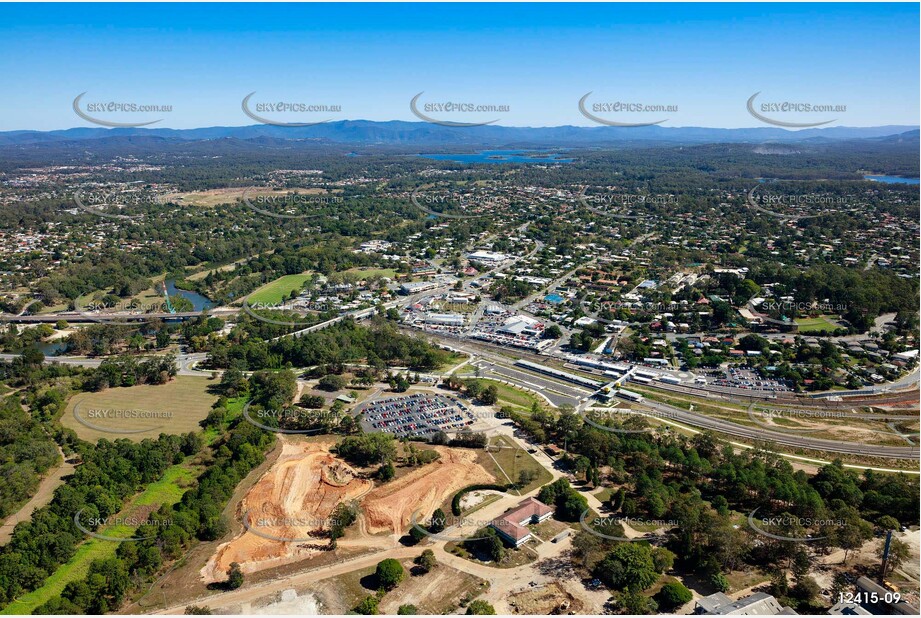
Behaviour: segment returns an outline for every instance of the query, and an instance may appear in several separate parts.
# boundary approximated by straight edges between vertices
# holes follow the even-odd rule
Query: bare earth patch
[[[375,489],[364,499],[362,509],[366,519],[367,530],[372,534],[387,531],[400,535],[408,528],[414,512],[419,512],[418,518],[424,519],[456,492],[467,485],[493,482],[495,478],[476,462],[476,452],[470,450],[436,447],[441,456],[438,461],[421,467],[399,479]]]
[[[224,581],[229,564],[238,561],[246,574],[302,560],[326,550],[328,545],[329,517],[340,502],[357,499],[374,487],[371,481],[358,478],[353,469],[330,453],[333,442],[283,442],[281,455],[271,469],[251,488],[238,507],[236,516],[241,522],[245,513],[250,527],[227,543],[221,545],[200,573],[207,582]]]

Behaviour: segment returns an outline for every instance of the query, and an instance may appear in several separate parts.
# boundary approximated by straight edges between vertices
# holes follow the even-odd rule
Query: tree
[[[890,544],[889,559],[887,565],[887,573],[891,573],[910,558],[910,546],[901,540],[893,537]],[[882,560],[885,549],[885,541],[882,541],[878,551],[878,555]]]
[[[399,606],[397,613],[399,615],[419,615],[420,613],[415,605],[411,604],[404,604]]]
[[[714,572],[710,577],[710,582],[712,587],[719,592],[728,592],[730,588],[730,584],[727,577],[723,573],[719,572]]]
[[[394,460],[396,453],[396,446],[393,434],[381,433],[372,433],[346,437],[335,447],[338,454],[352,463],[362,466],[366,466],[376,463],[381,463]]]
[[[866,541],[872,538],[873,534],[872,524],[861,518],[856,508],[847,506],[843,506],[835,512],[836,522],[831,528],[830,536],[832,543],[845,550],[843,563],[847,562],[848,554],[851,550],[858,549]]]
[[[228,578],[226,582],[227,589],[233,590],[239,588],[244,582],[244,575],[241,569],[240,564],[236,562],[232,562],[228,570]]]
[[[419,543],[428,536],[426,532],[421,523],[416,523],[411,525],[409,530],[409,534],[415,544]]]
[[[617,513],[621,508],[624,502],[625,497],[626,493],[624,488],[620,487],[617,491],[612,494],[609,501],[609,506],[612,512]]]
[[[393,479],[395,475],[395,469],[392,463],[388,462],[382,464],[378,470],[377,477],[381,480],[385,482]]]
[[[727,516],[729,513],[729,505],[727,499],[722,495],[718,495],[710,502],[719,515],[723,516]]]
[[[848,581],[849,577],[846,573],[838,572],[834,576],[830,590],[830,595],[832,599],[839,599],[843,593],[851,589],[851,582]]]
[[[330,518],[330,546],[335,549],[338,538],[341,538],[345,533],[345,529],[353,523],[357,518],[357,508],[354,503],[348,504],[340,502],[333,511]]]
[[[212,613],[211,609],[206,606],[199,606],[191,605],[186,607],[184,611],[185,615],[211,615]]]
[[[405,571],[399,561],[392,559],[385,559],[378,563],[376,570],[376,576],[381,586],[386,589],[390,590],[397,586],[405,577]]]
[[[325,391],[334,392],[343,389],[346,385],[345,379],[338,375],[333,374],[329,374],[322,377],[318,382],[318,388]]]
[[[428,529],[433,533],[438,533],[444,531],[447,521],[447,517],[443,510],[438,508],[432,513],[431,523]]]
[[[607,554],[603,560],[595,567],[595,575],[615,589],[635,592],[639,592],[651,586],[660,577],[655,568],[650,545],[643,543],[623,543]]]
[[[353,609],[357,614],[366,615],[378,615],[379,598],[375,595],[368,595]]]
[[[570,488],[557,502],[556,516],[561,520],[573,522],[578,521],[582,514],[589,508],[588,503],[586,498],[575,490]]]
[[[491,405],[495,404],[498,400],[499,393],[496,385],[491,384],[481,391],[479,398],[482,403],[486,405]]]
[[[506,553],[505,547],[498,535],[491,535],[486,540],[488,554],[491,560],[497,563],[501,562],[504,558]]]
[[[658,547],[652,550],[653,563],[656,571],[660,573],[664,573],[672,568],[676,557],[676,555],[668,549]]]
[[[877,523],[880,528],[884,531],[893,530],[899,530],[899,523],[897,519],[889,515],[883,515],[878,519]]]
[[[693,596],[690,590],[678,581],[666,583],[655,596],[655,598],[660,608],[670,611],[687,603],[692,600]]]
[[[805,576],[797,578],[795,585],[791,588],[790,593],[792,597],[803,603],[808,604],[821,594],[821,588],[816,581],[811,577]]]
[[[558,339],[562,337],[562,332],[559,326],[555,324],[552,324],[543,331],[542,338],[547,339]]]
[[[519,473],[517,488],[522,489],[527,486],[537,478],[537,471],[532,469],[522,469]]]
[[[651,598],[637,592],[625,591],[627,592],[618,593],[615,597],[623,607],[623,614],[642,615],[656,614],[658,607],[656,601]]]
[[[254,404],[261,406],[267,410],[279,410],[288,406],[295,396],[297,388],[296,376],[292,371],[288,370],[280,371],[256,371],[250,379],[250,387],[252,391],[252,400]]]
[[[493,606],[486,601],[477,599],[471,602],[467,608],[466,615],[496,615],[496,612]]]
[[[422,552],[422,554],[415,559],[414,562],[420,569],[423,573],[427,573],[437,566],[437,560],[432,549],[427,549]]]
[[[304,394],[300,400],[300,404],[304,407],[310,409],[320,409],[324,406],[325,402],[325,397],[318,395]]]

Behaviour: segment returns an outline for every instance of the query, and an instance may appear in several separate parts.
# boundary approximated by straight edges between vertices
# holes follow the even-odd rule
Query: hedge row
[[[455,516],[461,516],[460,502],[464,495],[470,491],[481,490],[490,490],[505,491],[508,489],[508,485],[491,484],[475,484],[463,488],[454,495],[451,506],[452,512]]]

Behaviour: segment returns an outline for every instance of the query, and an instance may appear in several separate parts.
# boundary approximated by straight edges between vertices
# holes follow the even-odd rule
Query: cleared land
[[[493,475],[477,462],[477,452],[472,450],[435,447],[441,456],[439,460],[416,469],[405,476],[374,489],[364,500],[362,506],[369,533],[388,532],[400,535],[407,530],[414,513],[420,513],[416,517],[425,518],[463,487],[479,483],[490,483],[494,481]]]
[[[518,482],[522,471],[528,471],[534,475],[533,480],[519,490],[513,491],[519,495],[525,494],[552,481],[554,476],[547,470],[526,451],[518,446],[510,437],[499,435],[490,439],[489,446],[489,451],[477,451],[478,460],[485,469],[494,475],[498,483],[508,483],[513,484]]]
[[[803,318],[794,320],[798,328],[798,332],[805,333],[829,332],[842,327],[826,316],[820,316],[815,318]]]
[[[229,542],[221,545],[201,571],[206,582],[224,581],[231,562],[239,562],[246,574],[305,559],[326,550],[329,541],[324,536],[329,530],[328,520],[338,503],[357,499],[372,489],[373,482],[358,477],[352,468],[329,453],[335,442],[294,442],[283,440],[281,455],[272,467],[250,490],[238,506],[236,517],[241,522],[245,516],[249,526]],[[298,539],[289,541],[277,539]]]
[[[355,267],[337,274],[346,282],[355,282],[374,277],[385,278],[394,278],[397,272],[395,269],[381,268]]]
[[[377,487],[329,451],[336,442],[331,438],[304,440],[282,438],[282,451],[279,457],[251,488],[237,507],[234,517],[240,522],[245,512],[250,529],[243,529],[230,541],[219,545],[199,574],[204,582],[224,581],[230,562],[240,562],[245,573],[256,573],[330,556],[327,521],[338,503],[353,501],[359,502],[359,521],[350,528],[345,538],[339,540],[337,551],[387,547],[388,539],[372,536],[381,533],[401,535],[408,529],[414,513],[421,519],[426,518],[462,487],[470,484],[494,481],[493,477],[476,462],[476,454],[472,450],[436,447],[441,456],[438,461],[416,468],[394,480]]]
[[[289,296],[292,291],[300,292],[305,282],[309,280],[313,273],[306,272],[301,274],[285,275],[264,285],[252,292],[247,298],[247,302],[250,304],[258,303],[263,304],[276,304],[281,302],[283,297]]]
[[[263,196],[279,196],[294,193],[313,195],[327,194],[327,190],[320,188],[304,188],[281,190],[276,191],[269,187],[236,187],[234,188],[224,188],[200,191],[169,194],[163,199],[182,205],[205,207],[213,207],[221,204],[232,203],[241,198],[246,190],[248,198]]]
[[[396,614],[400,606],[406,604],[413,604],[424,614],[440,615],[454,613],[461,599],[466,596],[470,598],[477,596],[489,586],[487,582],[475,576],[453,568],[444,564],[440,564],[428,574],[408,577],[394,590],[385,595],[380,604],[380,614]],[[404,569],[410,572],[413,566],[412,561],[403,561]]]
[[[217,398],[206,391],[210,378],[193,376],[179,376],[164,385],[146,385],[109,389],[100,392],[79,394],[71,399],[61,420],[64,426],[72,429],[84,440],[95,442],[102,437],[111,440],[126,438],[137,442],[149,438],[156,438],[160,433],[179,434],[201,430],[199,422],[206,417]]]
[[[96,538],[90,538],[77,548],[75,555],[46,579],[43,586],[21,597],[4,608],[0,613],[5,615],[28,614],[55,596],[60,595],[68,583],[79,580],[85,577],[93,560],[114,556],[120,543]],[[114,519],[127,520],[133,519],[143,520],[163,504],[175,504],[180,500],[182,495],[195,480],[195,472],[191,463],[194,456],[182,463],[170,467],[159,481],[151,484],[133,499],[125,507]],[[112,537],[127,538],[134,534],[135,527],[121,524],[100,527],[97,531],[99,534]]]
[[[542,615],[559,615],[579,613],[583,605],[558,582],[551,582],[545,585],[515,593],[508,597],[508,603],[513,612],[517,614]]]

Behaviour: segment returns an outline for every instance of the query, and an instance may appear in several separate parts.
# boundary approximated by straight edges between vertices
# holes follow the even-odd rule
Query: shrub
[[[484,600],[474,600],[467,607],[466,615],[495,615],[496,612],[493,606]]]
[[[665,584],[655,596],[656,600],[661,608],[668,610],[672,610],[689,602],[693,597],[691,591],[680,582],[670,582]]]

